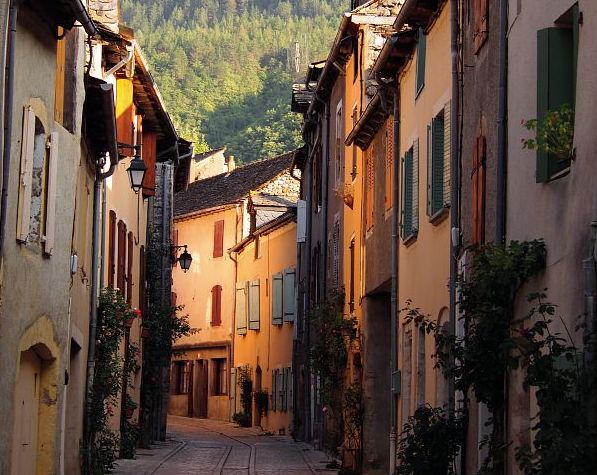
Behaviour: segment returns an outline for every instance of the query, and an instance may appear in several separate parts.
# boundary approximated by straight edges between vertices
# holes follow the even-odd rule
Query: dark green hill
[[[325,58],[338,26],[341,12],[349,8],[350,0],[122,0],[122,12],[125,23],[134,28],[138,39],[152,67],[153,73],[181,135],[194,140],[205,148],[227,146],[230,153],[245,162],[291,150],[300,144],[299,119],[289,108],[292,81],[303,77],[308,62]]]

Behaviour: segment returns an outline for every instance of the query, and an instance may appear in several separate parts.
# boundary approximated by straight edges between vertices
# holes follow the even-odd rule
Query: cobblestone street
[[[335,470],[326,469],[326,464],[331,460],[324,454],[314,450],[306,444],[294,442],[291,437],[261,435],[260,431],[254,428],[246,429],[236,427],[231,423],[171,416],[169,419],[168,442],[150,450],[139,450],[137,460],[119,461],[115,474],[204,475],[288,475],[337,474]]]

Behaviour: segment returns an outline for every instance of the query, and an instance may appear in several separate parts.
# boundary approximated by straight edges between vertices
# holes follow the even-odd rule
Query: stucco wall
[[[418,190],[419,208],[418,234],[413,241],[406,243],[401,239],[399,245],[399,281],[398,308],[402,308],[408,299],[412,300],[414,307],[419,307],[423,313],[428,314],[434,319],[438,319],[442,309],[448,306],[449,298],[447,285],[449,277],[449,215],[432,225],[426,214],[427,190],[427,127],[435,115],[442,110],[450,98],[451,85],[449,5],[446,3],[427,37],[425,84],[423,89],[415,100],[416,53],[406,67],[401,80],[401,103],[400,154],[402,158],[418,137],[419,141],[419,186]],[[426,360],[425,381],[425,401],[433,404],[435,400],[435,373],[431,356],[434,351],[433,338],[426,338],[425,345]],[[413,327],[413,340],[411,361],[413,362],[410,402],[411,414],[416,406],[416,367],[417,331]],[[402,337],[407,326],[401,321],[399,325],[399,348],[403,347]],[[405,378],[402,349],[400,349],[398,366]],[[399,426],[405,421],[399,409]],[[401,394],[400,408],[405,394]]]
[[[252,369],[254,377],[257,366],[262,369],[262,389],[272,394],[272,370],[292,367],[292,356],[294,323],[285,322],[281,325],[273,325],[271,316],[272,308],[272,275],[281,272],[290,267],[296,267],[296,224],[292,222],[268,234],[260,237],[260,247],[261,257],[255,258],[255,245],[253,241],[238,254],[238,269],[237,282],[260,280],[260,327],[259,331],[247,329],[247,335],[238,335],[235,331],[234,342],[234,367],[249,365]],[[291,429],[292,413],[290,404],[287,411],[273,410],[270,397],[268,413],[260,420],[263,429],[279,434],[281,430],[288,435]],[[253,409],[254,416],[257,411]]]
[[[2,267],[2,299],[0,331],[0,373],[4,382],[0,388],[0,397],[3,403],[0,409],[0,424],[7,429],[9,435],[0,441],[0,472],[9,474],[12,440],[11,434],[14,426],[14,394],[21,352],[33,345],[45,349],[39,357],[51,360],[52,373],[46,383],[47,395],[40,404],[39,412],[41,423],[38,439],[38,473],[54,473],[58,468],[61,442],[60,435],[61,414],[64,398],[63,374],[67,366],[71,239],[74,208],[73,192],[75,188],[80,154],[80,134],[71,134],[54,121],[54,83],[56,63],[56,41],[51,35],[46,25],[40,22],[22,8],[17,31],[13,123],[9,196]],[[20,165],[23,107],[28,103],[33,105],[36,113],[44,124],[47,133],[57,132],[59,136],[60,159],[56,192],[56,243],[52,257],[43,256],[40,243],[20,244],[16,242],[16,231]],[[82,70],[78,69],[77,98],[83,98]],[[82,105],[82,99],[76,105],[76,117],[81,117]]]

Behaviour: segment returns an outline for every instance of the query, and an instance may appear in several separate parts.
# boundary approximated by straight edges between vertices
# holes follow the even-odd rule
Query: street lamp
[[[129,177],[131,187],[136,194],[142,187],[144,178],[147,168],[140,156],[136,154],[131,162],[129,167],[127,170]]]
[[[192,261],[192,257],[191,255],[187,250],[187,245],[184,245],[180,246],[172,246],[173,253],[176,249],[184,248],[184,250],[180,256],[176,259],[180,264],[182,270],[186,273],[189,269],[191,265]]]

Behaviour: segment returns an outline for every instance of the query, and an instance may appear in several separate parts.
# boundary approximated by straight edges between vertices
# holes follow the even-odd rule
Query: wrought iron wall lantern
[[[172,254],[174,254],[177,249],[185,248],[180,256],[175,259],[180,263],[180,265],[182,270],[186,273],[189,269],[191,265],[192,261],[192,256],[187,250],[187,245],[180,246],[171,246]]]
[[[130,145],[121,143],[117,143],[119,148],[129,148],[135,150],[135,154],[127,170],[129,177],[130,185],[134,192],[138,193],[142,187],[145,174],[146,174],[147,168],[140,155],[141,145]]]

